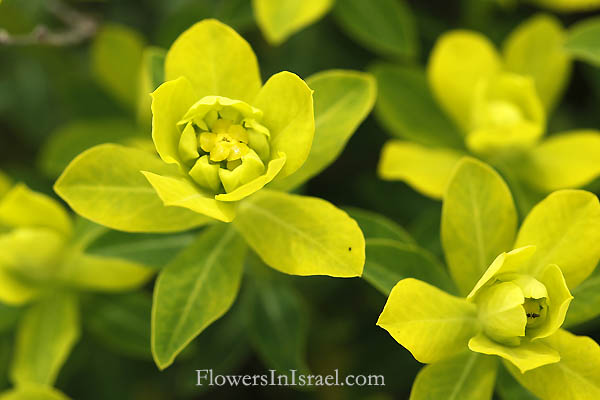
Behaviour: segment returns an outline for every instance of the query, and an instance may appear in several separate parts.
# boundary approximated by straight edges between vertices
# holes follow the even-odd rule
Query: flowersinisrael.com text
[[[196,370],[196,386],[287,386],[385,386],[385,379],[383,375],[348,375],[344,377],[339,377],[339,372],[336,368],[333,374],[329,375],[311,375],[299,374],[297,370],[289,370],[289,375],[280,374],[275,370],[269,370],[269,374],[239,375],[228,375],[214,374],[212,369]]]

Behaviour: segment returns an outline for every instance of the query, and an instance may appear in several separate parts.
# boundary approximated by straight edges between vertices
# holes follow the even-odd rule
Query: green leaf
[[[315,122],[312,92],[305,82],[295,74],[288,72],[281,72],[270,77],[258,94],[253,105],[264,112],[263,123],[270,131],[270,139],[271,151],[274,155],[280,152],[285,153],[287,160],[278,178],[280,179],[293,173],[299,169],[306,160],[310,152],[315,132]]]
[[[511,190],[519,215],[521,219],[528,214],[535,204],[542,200],[547,193],[541,193],[526,182],[519,174],[526,163],[523,159],[523,157],[517,157],[506,163],[499,160],[496,166],[509,186]]]
[[[110,232],[116,232],[118,231],[113,231],[106,227],[95,223],[78,215],[76,215],[74,223],[74,229],[73,238],[69,244],[73,250],[83,251],[89,247],[94,241]],[[130,235],[136,235],[120,232],[119,233],[125,236]]]
[[[391,220],[381,215],[374,212],[352,207],[347,207],[343,209],[348,213],[350,217],[357,221],[366,239],[391,239],[400,242],[410,244],[415,244],[414,240],[405,229]]]
[[[128,120],[124,119],[106,119],[73,121],[61,126],[53,132],[42,149],[39,158],[39,166],[48,177],[57,177],[78,154],[94,146],[105,143],[120,143],[125,144],[133,140],[141,138],[137,127]]]
[[[540,98],[546,110],[552,110],[560,98],[569,79],[571,67],[570,58],[563,48],[563,44],[565,40],[565,33],[560,21],[551,15],[543,14],[538,14],[519,25],[510,35],[504,43],[503,51],[506,67],[509,71],[530,76],[534,79],[536,88]]]
[[[410,278],[399,281],[392,290],[384,309],[379,318],[377,325],[387,330],[394,339],[411,352],[417,361],[424,363],[431,363],[443,360],[465,350],[469,339],[475,335],[479,329],[476,306],[462,298],[453,296],[424,282]]]
[[[409,140],[422,145],[458,148],[464,147],[462,135],[458,128],[444,113],[433,96],[424,72],[420,69],[386,64],[376,64],[371,70],[377,80],[378,96],[375,108],[375,114],[379,121],[390,134],[399,138]]]
[[[166,50],[158,47],[146,47],[143,52],[139,75],[137,107],[137,120],[141,126],[147,127],[151,127],[151,98],[150,94],[164,82],[164,67],[166,56]]]
[[[387,239],[366,239],[366,258],[363,278],[385,295],[388,296],[393,287],[401,280],[407,278],[415,278],[433,285],[447,292],[455,292],[456,290],[452,281],[443,266],[429,252],[414,245]]]
[[[523,341],[517,346],[504,345],[492,340],[482,332],[469,341],[469,349],[476,352],[491,355],[497,355],[509,361],[522,372],[532,370],[545,365],[558,362],[561,358],[561,355],[551,347],[548,346],[540,341]]]
[[[84,290],[93,291],[101,291],[112,292],[125,291],[138,288],[145,284],[154,275],[154,270],[138,263],[111,257],[97,256],[74,252],[71,256],[66,259],[57,273],[55,279],[72,287]]]
[[[168,81],[184,76],[191,82],[196,92],[198,99],[210,95],[227,97],[231,99],[251,102],[258,93],[261,86],[261,81],[256,57],[249,44],[230,27],[214,19],[207,19],[197,23],[180,35],[170,48],[167,54],[165,64],[165,79]]]
[[[493,44],[482,34],[473,31],[457,30],[443,34],[437,41],[433,49],[429,60],[427,74],[434,95],[441,105],[455,121],[459,125],[466,131],[470,130],[471,120],[471,103],[477,86],[480,82],[493,76],[501,69],[501,60]]]
[[[579,22],[569,29],[569,32],[564,47],[572,56],[583,61],[585,61],[597,67],[600,66],[600,41],[599,37],[600,33],[600,17],[593,17]]]
[[[589,183],[600,175],[600,132],[593,129],[567,132],[552,136],[527,152],[519,167],[519,174],[529,185],[543,192],[549,192],[560,189],[581,187]]]
[[[290,370],[297,370],[297,374],[305,374],[309,373],[305,358],[305,353],[308,331],[308,317],[306,308],[299,294],[291,287],[282,282],[276,281],[264,274],[255,277],[252,281],[251,290],[246,300],[249,304],[246,319],[251,343],[267,366],[283,374],[288,374]]]
[[[144,43],[143,37],[137,32],[123,25],[106,24],[100,30],[92,44],[91,57],[92,71],[100,84],[118,100],[129,106],[134,107],[137,99],[137,88],[138,76]]]
[[[384,180],[399,180],[404,181],[416,190],[426,196],[438,199],[442,198],[455,167],[463,156],[460,152],[444,148],[431,148],[410,142],[391,140],[384,145],[378,167],[378,175]]]
[[[0,335],[0,390],[4,390],[10,386],[8,379],[8,372],[11,356],[12,358],[13,346],[13,335],[7,334]]]
[[[225,222],[231,222],[235,216],[235,204],[216,200],[213,195],[202,189],[190,179],[184,176],[164,176],[146,171],[142,171],[143,174],[154,189],[166,207],[172,206],[181,207],[210,218]]]
[[[68,397],[56,389],[43,385],[28,385],[28,386],[17,388],[1,393],[0,394],[0,400],[69,400]]]
[[[64,237],[68,237],[72,231],[72,222],[70,216],[60,203],[50,197],[40,193],[33,191],[23,184],[16,184],[0,201],[0,225],[16,228],[46,228],[56,232]]]
[[[224,314],[231,306],[236,297],[240,284],[245,253],[245,245],[232,228],[221,224],[204,231],[194,243],[187,248],[162,270],[155,285],[152,313],[152,352],[155,362],[161,370],[171,365],[177,355],[199,334],[209,325]]]
[[[240,299],[240,301],[235,302],[230,311],[220,319],[206,329],[193,343],[194,357],[192,361],[195,369],[213,369],[215,374],[226,374],[234,372],[242,364],[246,361],[250,353],[248,324],[246,318],[249,314],[248,304]],[[195,393],[200,387],[193,387]],[[243,291],[241,297],[242,297],[248,292]],[[184,371],[188,368],[184,366]],[[248,286],[244,285],[244,289]]]
[[[290,190],[297,187],[319,173],[339,157],[349,139],[372,109],[376,96],[376,84],[371,75],[359,72],[347,70],[330,70],[315,74],[307,79],[307,83],[314,91],[315,134],[308,157],[300,169],[286,179],[275,183],[273,187]]]
[[[334,0],[306,0],[302,1],[290,0],[253,0],[252,3],[256,21],[264,36],[271,45],[278,45],[282,43],[290,36],[323,17],[330,9],[334,5]]]
[[[25,313],[21,321],[17,332],[15,352],[11,370],[11,379],[15,385],[39,384],[46,385],[52,385],[80,335],[79,315],[77,301],[72,295],[63,293],[51,295],[41,299],[30,307]]]
[[[151,352],[150,348],[151,338],[150,325],[147,320],[150,320],[152,300],[144,291],[118,295],[98,295],[91,298],[84,310],[84,327],[100,342],[119,354],[123,354],[128,356],[145,360],[151,359]]]
[[[409,58],[415,58],[418,52],[418,41],[416,25],[411,11],[405,1],[389,0],[368,1],[356,0],[344,0],[337,2],[334,12],[337,21],[345,32],[362,45],[378,54],[402,59]]]
[[[534,369],[523,374],[510,365],[506,365],[512,375],[526,388],[540,398],[552,400],[574,399],[583,400],[594,400],[600,397],[600,348],[597,343],[588,337],[576,336],[564,330],[560,330],[554,335],[545,339],[545,343],[560,353],[560,361]]]
[[[496,391],[500,400],[538,400],[538,398],[521,386],[512,376],[502,364],[498,371],[496,383]]]
[[[169,232],[185,230],[205,224],[209,221],[206,217],[180,207],[165,207],[162,201],[140,171],[144,170],[164,174],[176,174],[178,169],[166,164],[157,157],[144,151],[111,144],[103,144],[86,151],[73,160],[55,184],[55,190],[77,213],[95,222],[115,229],[133,232]]]
[[[500,176],[490,167],[474,159],[464,158],[457,166],[446,191],[442,211],[441,239],[450,273],[462,294],[468,293],[491,263],[499,254],[512,248],[517,226],[517,215],[510,191]]]
[[[100,236],[85,249],[86,254],[106,257],[117,258],[134,262],[158,269],[162,267],[172,260],[175,254],[192,243],[196,235],[193,233],[171,234],[158,234],[128,233],[109,230]]]
[[[337,277],[353,277],[361,275],[364,264],[364,238],[358,224],[345,213],[326,201],[316,198],[301,196],[266,190],[262,190],[239,204],[238,213],[233,224],[247,242],[266,264],[282,272],[295,275],[327,275]]]
[[[592,275],[571,291],[574,298],[569,307],[565,321],[563,325],[566,328],[578,325],[588,321],[600,315],[600,268],[597,267]]]
[[[600,204],[595,194],[579,190],[563,190],[552,193],[541,202],[536,205],[526,218],[521,227],[516,242],[516,247],[532,244],[537,246],[536,256],[531,260],[530,268],[533,272],[540,271],[549,264],[555,264],[559,266],[565,278],[568,287],[572,289],[585,280],[592,272],[596,266],[600,257]]]
[[[411,392],[410,400],[433,400],[437,399],[446,400],[471,399],[485,400],[492,398],[497,368],[497,363],[494,358],[468,351],[446,360],[423,367],[415,379]]]

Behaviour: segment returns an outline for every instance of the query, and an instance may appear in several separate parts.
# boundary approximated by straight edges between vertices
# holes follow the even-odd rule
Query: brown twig
[[[41,44],[53,46],[65,46],[77,44],[93,36],[97,32],[98,25],[96,20],[75,10],[59,0],[46,0],[45,4],[48,11],[54,15],[64,23],[69,29],[57,32],[50,30],[46,25],[38,25],[30,32],[26,34],[16,35],[12,35],[4,29],[0,29],[0,45],[19,45],[23,46],[30,45]]]

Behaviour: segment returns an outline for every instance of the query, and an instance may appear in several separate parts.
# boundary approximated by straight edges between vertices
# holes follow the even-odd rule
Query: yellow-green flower
[[[494,170],[477,160],[465,158],[456,166],[444,197],[441,237],[449,272],[462,297],[455,296],[425,282],[412,278],[400,280],[393,288],[377,324],[385,329],[419,361],[430,365],[424,368],[415,381],[411,398],[446,398],[452,394],[443,390],[458,390],[464,398],[489,399],[492,395],[498,364],[488,355],[499,356],[512,374],[522,385],[543,399],[563,399],[562,392],[576,393],[572,399],[592,399],[598,394],[581,381],[581,376],[586,376],[588,365],[600,365],[600,346],[588,338],[577,337],[561,329],[572,298],[571,291],[587,279],[600,260],[600,204],[595,194],[580,190],[563,190],[552,193],[533,208],[518,231],[516,213],[508,187]],[[452,376],[462,369],[467,374],[476,374],[477,385],[447,384],[446,374]]]
[[[255,55],[249,45],[229,27],[214,20],[206,20],[191,27],[178,38],[167,54],[165,68],[167,81],[152,94],[153,129],[152,136],[160,157],[167,163],[177,165],[182,175],[173,177],[149,172],[144,173],[166,205],[178,205],[223,221],[232,221],[235,212],[234,203],[252,194],[277,177],[282,178],[295,172],[304,162],[309,154],[314,133],[314,116],[312,92],[300,78],[288,71],[274,75],[262,87]],[[208,56],[216,60],[208,69],[202,60]]]
[[[376,111],[381,121],[398,138],[385,143],[377,171],[383,179],[404,181],[423,194],[438,199],[442,197],[454,166],[465,154],[473,155],[497,167],[507,178],[514,191],[519,208],[525,213],[545,194],[555,190],[581,187],[600,175],[600,134],[597,130],[583,129],[556,133],[545,139],[547,118],[556,106],[569,79],[572,61],[564,45],[566,33],[557,18],[539,14],[517,27],[508,37],[500,53],[488,38],[477,32],[465,30],[450,31],[441,36],[434,45],[425,73],[410,68],[380,64],[373,69],[381,88]]]
[[[536,346],[535,340],[550,336],[558,330],[564,321],[572,297],[559,267],[555,264],[549,264],[541,269],[530,269],[536,250],[536,246],[530,245],[499,255],[466,298],[476,305],[478,318],[483,331],[469,341],[469,347],[472,351],[503,356],[514,363],[523,372],[549,362],[559,360],[558,353],[553,353],[540,346]],[[523,351],[529,349],[536,356],[524,361],[513,361],[513,347]]]
[[[57,289],[64,290],[118,291],[132,289],[144,284],[153,275],[153,271],[141,264],[115,258],[97,256],[85,253],[85,248],[89,243],[82,237],[75,236],[73,219],[58,202],[47,196],[33,191],[23,184],[18,184],[7,190],[3,197],[0,187],[0,301],[4,303],[20,305],[34,300]],[[2,179],[0,175],[0,186],[2,186]]]
[[[95,222],[118,230],[138,232],[176,232],[213,223],[171,263],[161,270],[154,289],[152,329],[152,354],[160,369],[168,367],[191,340],[230,308],[238,293],[249,247],[268,266],[287,274],[345,277],[360,276],[364,265],[364,237],[358,225],[347,213],[324,200],[285,192],[298,187],[328,166],[340,155],[347,141],[371,110],[376,97],[376,83],[370,75],[356,71],[334,70],[320,72],[306,79],[310,86],[292,72],[280,72],[262,84],[255,55],[247,42],[229,27],[215,20],[203,20],[182,33],[167,52],[164,65],[165,81],[152,94],[152,137],[156,152],[107,143],[90,148],[71,161],[54,186],[57,193],[79,214]],[[200,312],[183,312],[193,308]],[[316,101],[313,108],[313,88]]]
[[[180,35],[167,52],[164,69],[166,81],[152,93],[152,138],[162,162],[145,153],[121,146],[107,145],[94,148],[94,153],[76,159],[57,182],[56,189],[63,197],[80,199],[79,204],[71,204],[76,211],[94,215],[93,220],[110,220],[109,225],[120,229],[142,231],[168,231],[184,229],[206,223],[207,217],[226,222],[233,221],[236,211],[236,203],[254,193],[272,181],[279,181],[295,172],[303,165],[311,150],[315,129],[312,91],[302,79],[289,71],[275,74],[262,85],[256,57],[249,44],[231,28],[215,20],[205,20],[196,24]],[[106,172],[95,177],[94,184],[99,189],[121,187],[128,200],[117,203],[119,216],[113,216],[116,204],[109,199],[100,199],[92,205],[89,198],[80,192],[66,194],[64,187],[90,177],[83,173],[69,173],[76,163],[79,171],[101,168]],[[144,189],[138,191],[125,188],[140,185],[145,176],[165,206],[175,206],[188,209],[187,213],[156,205],[156,196]],[[131,170],[143,171],[133,176],[126,174]]]

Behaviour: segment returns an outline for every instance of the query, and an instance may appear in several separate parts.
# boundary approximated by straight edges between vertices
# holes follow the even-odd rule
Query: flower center
[[[177,124],[181,133],[179,144],[179,154],[190,176],[197,184],[215,194],[228,193],[249,182],[263,174],[270,159],[270,131],[260,123],[262,112],[241,101],[215,96],[207,96],[194,104]]]
[[[546,298],[536,299],[530,298],[526,298],[523,306],[527,319],[526,328],[534,328],[539,326],[544,323],[547,314],[548,308]]]
[[[517,74],[504,73],[479,83],[472,100],[471,115],[471,125],[466,139],[467,147],[473,152],[489,156],[495,156],[500,152],[511,154],[515,151],[519,152],[534,145],[544,131],[545,119],[544,110],[531,79]]]
[[[214,162],[239,160],[243,156],[247,154],[249,150],[248,146],[249,136],[245,129],[242,125],[231,123],[233,122],[225,119],[218,119],[212,126],[212,131],[202,132],[198,138],[199,145],[201,149],[210,155],[210,160]]]
[[[488,122],[490,126],[495,127],[511,126],[516,124],[525,120],[524,115],[517,105],[508,101],[500,100],[490,101],[487,107],[488,113],[487,111]]]

